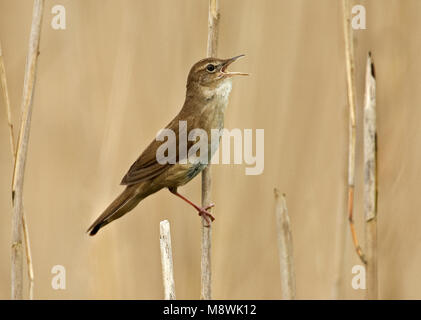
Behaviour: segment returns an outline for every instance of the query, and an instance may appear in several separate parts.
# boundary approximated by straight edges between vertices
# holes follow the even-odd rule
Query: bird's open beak
[[[222,67],[220,71],[224,76],[228,76],[243,75],[249,75],[248,73],[238,72],[231,72],[226,70],[228,66],[238,59],[245,56],[243,53],[242,55],[236,56],[232,58],[225,60]]]

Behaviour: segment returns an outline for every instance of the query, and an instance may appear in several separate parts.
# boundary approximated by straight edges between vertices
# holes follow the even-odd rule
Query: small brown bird
[[[177,188],[187,183],[200,173],[208,164],[201,162],[182,161],[185,156],[181,154],[178,147],[180,142],[179,131],[180,121],[185,121],[188,133],[195,129],[203,129],[210,138],[212,129],[224,129],[224,112],[228,103],[228,99],[232,86],[232,77],[236,75],[247,75],[247,73],[226,71],[229,65],[244,55],[240,55],[229,59],[208,58],[201,60],[192,66],[188,76],[186,96],[184,104],[180,112],[165,128],[174,131],[176,138],[176,160],[172,162],[163,164],[157,160],[157,152],[163,141],[154,140],[149,145],[132,165],[127,173],[122,179],[121,184],[126,186],[125,190],[116,198],[87,230],[91,236],[95,235],[101,228],[132,210],[139,202],[148,196],[164,188],[168,188],[173,193],[191,205],[198,211],[199,215],[204,217],[208,224],[215,219],[207,210],[215,205],[212,204],[203,208],[196,205],[177,192]],[[208,138],[208,150],[215,152],[221,139],[217,138],[217,145],[211,146],[212,139]],[[187,151],[196,142],[187,141]],[[207,153],[209,163],[212,156],[212,152]]]

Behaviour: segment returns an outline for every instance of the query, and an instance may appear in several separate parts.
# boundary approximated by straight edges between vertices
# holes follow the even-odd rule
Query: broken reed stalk
[[[351,22],[350,8],[348,0],[343,0],[343,16],[344,30],[345,50],[346,62],[347,84],[349,111],[349,142],[348,175],[348,216],[351,233],[355,249],[361,261],[366,265],[366,260],[359,243],[354,224],[353,217],[354,192],[355,180],[355,160],[356,138],[356,106],[355,67],[354,49]]]
[[[23,198],[24,176],[29,140],[35,82],[36,70],[39,51],[39,46],[44,0],[34,0],[31,29],[29,40],[29,45],[26,63],[25,72],[22,101],[22,113],[21,124],[17,147],[16,158],[14,169],[12,187],[12,199],[13,205],[12,228],[11,283],[12,287],[11,294],[12,299],[23,299],[23,265],[22,242],[22,234],[23,228],[22,224],[23,216]]]
[[[367,288],[366,295],[367,299],[378,299],[378,293],[377,255],[377,143],[376,120],[376,84],[374,64],[370,52],[367,59],[365,90],[364,121],[364,209],[366,224],[365,222],[366,244],[367,270],[366,274]]]
[[[6,111],[9,130],[10,144],[13,162],[14,167],[16,160],[15,141],[11,113],[10,101],[8,91],[6,74],[3,56],[2,55],[2,48],[0,42],[0,81],[3,94]],[[31,250],[29,234],[28,227],[26,221],[25,212],[23,212],[22,219],[23,231],[25,244],[25,248],[27,261],[27,266],[29,282],[29,299],[32,300],[33,299],[34,279],[34,275]]]
[[[202,233],[201,246],[202,250],[201,263],[201,299],[210,300],[212,296],[211,285],[211,239],[212,229],[211,225],[207,226],[207,223],[202,216]],[[219,18],[219,0],[209,0],[208,29],[207,56],[210,57],[216,57],[217,55],[218,36]],[[212,183],[210,163],[202,173],[202,206],[205,207],[211,203],[211,189]]]
[[[281,283],[282,293],[282,299],[287,300],[291,300],[295,299],[296,290],[295,281],[295,275],[293,255],[292,233],[291,230],[290,221],[286,204],[286,199],[285,194],[280,195],[279,191],[275,187],[274,191],[275,197],[275,213],[277,224],[278,245],[280,264]]]
[[[176,300],[174,279],[173,270],[173,266],[172,249],[171,242],[170,225],[168,220],[160,221],[160,241],[161,257],[162,271],[164,290],[164,294],[165,300]]]

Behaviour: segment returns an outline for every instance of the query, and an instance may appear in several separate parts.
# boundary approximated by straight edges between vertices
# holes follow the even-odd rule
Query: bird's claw
[[[207,223],[208,224],[204,226],[206,227],[210,227],[211,221],[213,222],[215,219],[212,214],[210,214],[207,210],[215,206],[213,203],[209,205],[203,208],[202,207],[198,213],[198,215],[203,217]]]

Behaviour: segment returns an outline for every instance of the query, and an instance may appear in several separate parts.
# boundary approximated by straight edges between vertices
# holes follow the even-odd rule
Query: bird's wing
[[[164,142],[154,140],[144,151],[136,161],[132,165],[126,174],[123,178],[121,182],[122,185],[131,185],[139,183],[143,181],[152,179],[164,172],[170,165],[169,163],[163,164],[159,163],[156,159],[156,151],[159,145]]]
[[[176,136],[176,141],[159,141],[154,139],[133,164],[123,178],[121,182],[122,185],[131,185],[139,183],[143,181],[152,179],[158,176],[167,170],[171,166],[181,160],[179,156],[179,123],[180,117],[178,116],[170,122],[166,128],[167,129],[172,129]],[[169,157],[168,162],[163,164],[163,161],[158,161],[161,159],[157,159],[157,151],[161,144],[166,143],[172,144],[176,142],[175,151],[176,149],[175,155]],[[196,142],[187,141],[187,151]],[[190,125],[188,119],[187,120],[188,132]]]

